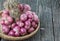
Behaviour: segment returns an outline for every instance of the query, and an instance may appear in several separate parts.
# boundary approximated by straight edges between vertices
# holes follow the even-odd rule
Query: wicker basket
[[[1,26],[0,28],[0,37],[7,40],[22,40],[32,37],[38,30],[40,26],[40,21],[39,24],[36,30],[30,34],[24,36],[18,37],[14,37],[6,35],[2,33],[1,34],[2,30],[1,32]],[[1,10],[0,12],[0,16],[1,16],[2,12]],[[0,18],[1,18],[2,17],[0,17]]]

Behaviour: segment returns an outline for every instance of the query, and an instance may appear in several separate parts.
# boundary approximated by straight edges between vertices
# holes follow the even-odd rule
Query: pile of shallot
[[[39,19],[37,15],[35,14],[36,13],[31,11],[31,7],[27,4],[20,4],[17,6],[18,8],[22,13],[16,22],[14,18],[10,16],[10,14],[9,10],[5,10],[7,9],[3,10],[2,16],[2,20],[0,22],[2,26],[2,32],[7,35],[11,36],[18,37],[30,34],[31,33],[36,30],[36,29],[38,26]]]

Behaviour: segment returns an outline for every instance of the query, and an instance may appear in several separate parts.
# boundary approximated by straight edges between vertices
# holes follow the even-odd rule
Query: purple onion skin
[[[39,19],[37,15],[34,15],[33,19],[37,24],[39,21]]]
[[[32,33],[35,29],[32,27],[28,30],[28,33]]]
[[[34,20],[32,19],[28,19],[28,21],[32,22]]]
[[[9,16],[9,11],[7,10],[3,10],[2,17],[6,17]]]
[[[23,4],[19,4],[18,7],[21,12],[23,12],[24,8]]]
[[[5,22],[6,21],[2,20],[0,22],[1,25],[5,24]]]
[[[20,34],[23,35],[25,35],[27,32],[25,28],[21,28],[20,30]]]
[[[10,23],[13,23],[13,18],[10,16],[8,16],[7,19]]]
[[[24,23],[20,21],[18,23],[17,21],[17,25],[20,27],[23,27],[24,25]]]
[[[13,28],[18,25],[15,23],[14,22],[11,26],[13,27],[10,28]]]
[[[26,21],[27,19],[27,15],[26,14],[22,14],[20,17],[21,22],[22,21]]]
[[[7,10],[3,10],[3,13],[9,15],[9,11]]]
[[[24,4],[24,8],[23,12],[30,11],[31,9],[31,8],[28,4]]]
[[[2,29],[3,33],[8,34],[10,30],[10,28],[8,26],[4,25],[2,25]]]
[[[20,35],[20,33],[19,32],[15,32],[15,37],[19,37]]]
[[[31,22],[27,20],[26,22],[25,20],[25,25],[30,26],[31,26]]]
[[[15,32],[12,30],[7,34],[10,36],[15,36]]]
[[[33,20],[32,25],[32,26],[36,26],[34,25],[36,24]]]
[[[20,31],[20,27],[19,26],[15,26],[13,29],[13,31],[18,32]]]
[[[30,29],[30,26],[25,25],[25,27],[23,27],[27,30]]]

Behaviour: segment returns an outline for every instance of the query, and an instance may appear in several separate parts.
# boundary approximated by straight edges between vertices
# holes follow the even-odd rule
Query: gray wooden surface
[[[25,41],[60,41],[60,0],[18,0],[22,3],[25,3],[30,5],[32,7],[32,11],[35,11],[40,19],[41,23],[41,24],[40,28],[44,28],[44,30],[40,30],[39,28],[39,30],[36,34],[36,35],[33,36],[33,37],[26,40],[22,40]],[[4,8],[2,8],[2,2],[3,4],[4,0],[0,0],[0,10]],[[8,40],[1,39],[1,41],[6,41]]]

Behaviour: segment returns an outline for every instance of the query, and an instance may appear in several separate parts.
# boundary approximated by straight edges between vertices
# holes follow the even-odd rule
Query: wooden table
[[[30,38],[26,40],[23,41],[60,41],[60,0],[20,0],[21,3],[25,3],[29,4],[32,8],[32,11],[35,11],[39,17],[41,22],[41,28],[44,28],[46,30],[40,30],[40,28],[36,35],[31,38]],[[3,9],[2,6],[2,2],[3,4],[4,0],[0,0],[0,8],[1,6],[0,10]],[[1,39],[1,41],[6,41],[8,40]]]

